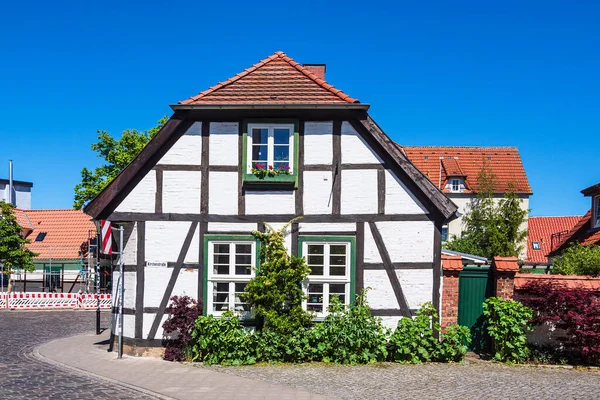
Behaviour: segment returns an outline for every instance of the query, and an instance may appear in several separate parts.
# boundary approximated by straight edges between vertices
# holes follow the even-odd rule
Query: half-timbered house
[[[239,294],[258,268],[259,245],[249,233],[253,230],[265,230],[265,222],[276,228],[298,216],[303,218],[291,225],[286,239],[290,252],[305,257],[312,271],[304,287],[308,295],[306,306],[318,318],[325,315],[330,297],[338,294],[347,304],[360,289],[370,287],[368,298],[373,314],[383,317],[386,324],[393,327],[401,317],[410,316],[427,300],[440,305],[441,227],[454,217],[457,207],[417,169],[368,114],[369,107],[325,82],[325,65],[301,65],[279,51],[233,77],[173,106],[174,114],[134,161],[84,209],[96,219],[107,219],[126,226],[124,254],[124,333],[126,345],[151,346],[160,344],[166,307],[172,295],[187,295],[203,300],[205,313],[220,315],[224,310],[248,311]]]

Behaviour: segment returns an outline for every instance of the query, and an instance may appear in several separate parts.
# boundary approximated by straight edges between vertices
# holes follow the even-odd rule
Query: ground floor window
[[[45,291],[51,292],[55,292],[60,289],[62,292],[62,288],[63,266],[44,266],[44,276],[43,280],[44,284],[43,289]]]
[[[311,271],[306,281],[303,285],[307,297],[304,306],[307,311],[315,313],[317,318],[322,318],[327,315],[327,311],[332,299],[336,297],[345,304],[349,304],[353,301],[354,295],[355,239],[351,237],[321,237],[301,236],[299,248]]]
[[[258,265],[258,242],[250,236],[234,235],[228,236],[206,235],[205,240],[205,305],[206,313],[218,316],[227,311],[233,311],[244,316],[249,316],[250,312],[249,306],[241,299],[240,295],[249,281],[254,278],[256,269]]]

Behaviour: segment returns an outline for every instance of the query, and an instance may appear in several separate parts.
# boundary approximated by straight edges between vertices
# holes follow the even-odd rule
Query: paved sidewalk
[[[116,357],[116,352],[108,353],[106,350],[107,346],[97,344],[108,339],[108,331],[101,335],[83,335],[57,340],[41,345],[34,351],[34,355],[43,361],[82,372],[139,390],[145,393],[168,399],[242,399],[247,400],[258,399],[262,400],[277,399],[305,399],[316,400],[333,398],[270,383],[240,377],[165,361],[156,358],[134,357],[125,357],[119,361]]]

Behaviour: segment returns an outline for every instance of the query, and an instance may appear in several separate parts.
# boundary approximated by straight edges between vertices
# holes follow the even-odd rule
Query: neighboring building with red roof
[[[36,254],[34,261],[36,272],[27,274],[28,287],[26,291],[33,291],[35,286],[39,290],[56,290],[69,291],[70,285],[78,276],[80,269],[84,266],[88,247],[88,240],[96,238],[96,227],[91,218],[80,210],[67,209],[51,210],[31,210],[15,209],[16,220],[22,228],[23,236],[31,242],[25,246]],[[78,285],[74,290],[79,290]]]
[[[591,198],[591,208],[576,224],[568,233],[556,241],[558,244],[551,250],[550,255],[554,256],[559,254],[567,248],[572,243],[578,242],[584,245],[600,245],[600,182],[581,191],[584,196]]]
[[[494,184],[493,190],[495,198],[501,199],[507,191],[514,190],[523,201],[522,209],[529,210],[529,197],[533,194],[517,147],[453,146],[400,146],[409,160],[459,207],[459,213],[466,213],[471,202],[480,190],[478,179],[480,172],[485,168],[489,173],[494,175]],[[452,235],[459,236],[462,231],[462,217],[450,222],[444,234],[449,240]]]
[[[553,247],[557,245],[557,237],[564,236],[580,221],[581,216],[530,216],[528,222],[528,230],[527,257],[523,265],[536,267],[541,266],[548,266],[549,263],[548,256]]]

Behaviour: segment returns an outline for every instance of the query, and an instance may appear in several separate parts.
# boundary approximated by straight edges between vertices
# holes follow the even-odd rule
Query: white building
[[[455,217],[457,207],[405,158],[404,154],[366,112],[370,108],[324,82],[325,65],[302,66],[279,51],[234,77],[171,107],[176,112],[133,162],[84,209],[94,218],[126,224],[125,266],[124,331],[127,346],[160,346],[166,307],[171,296],[187,294],[204,302],[204,312],[219,316],[225,309],[243,312],[246,308],[237,295],[256,272],[258,244],[249,232],[265,229],[265,222],[277,228],[299,215],[303,217],[288,230],[287,243],[290,253],[306,257],[312,273],[303,285],[308,295],[306,306],[318,319],[326,313],[330,295],[338,294],[348,304],[359,290],[369,286],[368,298],[373,314],[383,317],[386,324],[393,328],[401,317],[410,316],[428,300],[439,306],[441,279],[441,228]],[[282,173],[269,177],[270,166]]]
[[[19,181],[13,180],[13,184],[12,203],[15,207],[23,209],[31,209],[31,190],[34,184],[30,182]],[[9,194],[9,179],[4,179],[0,178],[0,201],[8,202],[11,197]]]

